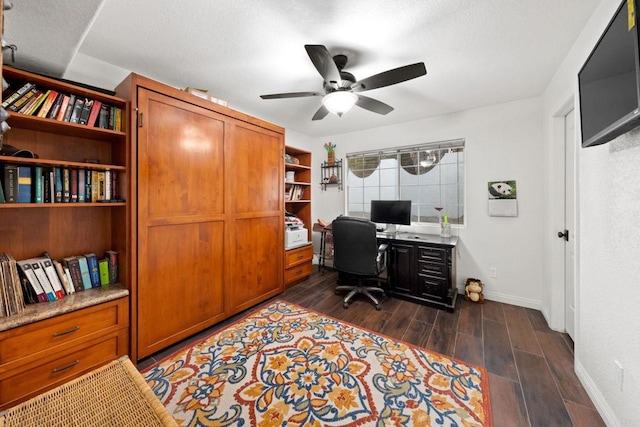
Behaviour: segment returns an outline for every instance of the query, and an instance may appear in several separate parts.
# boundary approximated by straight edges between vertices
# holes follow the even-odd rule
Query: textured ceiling
[[[215,96],[228,100],[231,107],[308,135],[318,137],[370,128],[540,95],[600,0],[495,0],[473,1],[429,0],[306,0],[192,0],[188,1],[162,0],[12,0],[15,8],[5,13],[5,40],[18,45],[16,66],[61,77],[77,53],[183,88],[188,86],[206,89]],[[392,106],[396,109],[384,117],[356,107],[342,117],[330,115],[321,121],[312,122],[311,118],[320,105],[320,97],[273,100],[261,100],[259,95],[284,92],[322,90],[322,80],[305,52],[304,44],[324,44],[332,54],[345,53],[350,59],[345,69],[360,79],[392,68],[423,61],[429,74],[414,80],[365,93]]]

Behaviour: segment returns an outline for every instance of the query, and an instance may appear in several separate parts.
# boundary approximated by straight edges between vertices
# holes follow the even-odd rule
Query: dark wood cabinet
[[[410,233],[401,233],[392,237],[380,237],[380,241],[388,244],[388,293],[392,296],[435,307],[453,311],[457,297],[456,278],[456,249],[457,239]]]

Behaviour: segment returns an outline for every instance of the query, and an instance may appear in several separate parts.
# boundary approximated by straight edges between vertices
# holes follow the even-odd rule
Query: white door
[[[565,228],[562,232],[567,234],[566,238],[564,255],[565,261],[565,331],[575,340],[575,270],[575,250],[576,246],[575,223],[575,191],[574,187],[575,183],[575,167],[574,162],[577,140],[575,136],[575,116],[573,109],[564,116],[565,127],[565,135],[564,139],[565,147]]]

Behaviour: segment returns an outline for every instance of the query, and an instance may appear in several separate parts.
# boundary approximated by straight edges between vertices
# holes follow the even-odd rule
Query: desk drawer
[[[448,276],[448,268],[446,264],[442,263],[418,262],[418,273],[421,275],[436,276],[434,277],[447,278]]]
[[[308,245],[297,249],[289,250],[285,252],[285,268],[289,268],[295,265],[303,263],[308,261],[312,261],[313,257],[313,245]]]
[[[424,261],[436,263],[446,263],[447,255],[447,249],[443,248],[431,247],[419,246],[418,257],[419,261]]]
[[[7,365],[24,358],[33,359],[47,356],[36,357],[37,353],[44,352],[48,354],[55,350],[60,346],[72,345],[80,340],[86,339],[92,336],[99,336],[116,329],[128,326],[128,310],[126,304],[128,299],[124,298],[72,312],[6,331],[0,334],[0,367],[4,368]]]
[[[312,267],[313,267],[311,262],[307,262],[307,263],[296,266],[285,270],[285,283],[289,283],[295,281],[304,277],[308,277],[311,273]]]

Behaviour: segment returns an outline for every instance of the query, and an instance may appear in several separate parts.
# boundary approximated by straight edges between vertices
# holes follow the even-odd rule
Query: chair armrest
[[[385,243],[378,246],[378,254],[376,258],[376,263],[377,261],[379,271],[383,271],[385,264],[386,266],[386,255],[388,247],[388,244]]]
[[[386,243],[382,243],[384,244],[379,245],[378,250],[379,253],[384,252],[388,249],[388,244]]]

